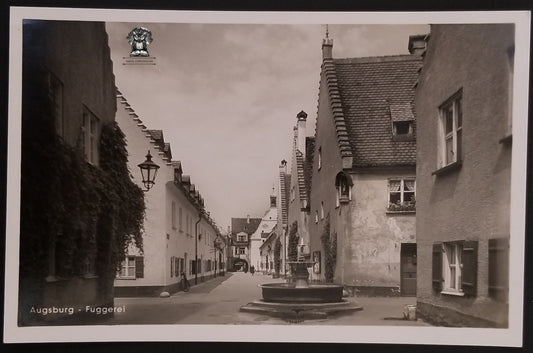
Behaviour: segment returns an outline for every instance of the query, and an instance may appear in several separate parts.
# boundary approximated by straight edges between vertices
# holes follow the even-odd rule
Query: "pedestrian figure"
[[[255,270],[254,266],[251,266],[250,268],[250,272],[253,277]]]
[[[181,275],[181,279],[183,291],[188,292],[190,288],[190,284],[184,272],[182,272]]]

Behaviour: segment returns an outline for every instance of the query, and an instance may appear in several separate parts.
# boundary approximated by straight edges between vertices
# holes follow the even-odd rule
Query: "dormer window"
[[[393,135],[396,136],[407,136],[412,135],[413,131],[413,123],[410,121],[398,121],[393,123]]]
[[[337,175],[335,179],[336,195],[336,207],[340,206],[340,204],[344,203],[348,203],[351,199],[352,195],[351,191],[353,184],[351,177],[346,173],[341,171]]]
[[[393,140],[398,141],[403,141],[410,140],[414,139],[414,123],[415,119],[412,108],[411,103],[405,103],[401,104],[391,104],[390,109],[392,128],[392,134]]]

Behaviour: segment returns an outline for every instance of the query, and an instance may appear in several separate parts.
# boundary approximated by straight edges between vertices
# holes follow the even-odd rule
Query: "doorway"
[[[416,296],[416,289],[417,283],[416,279],[417,273],[417,252],[416,243],[401,243],[401,264],[400,268],[401,276],[401,288],[400,288],[402,296]]]

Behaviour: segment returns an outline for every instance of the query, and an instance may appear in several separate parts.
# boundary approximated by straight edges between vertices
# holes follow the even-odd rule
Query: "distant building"
[[[231,228],[229,236],[229,242],[230,248],[228,251],[228,270],[231,271],[248,270],[250,265],[250,236],[255,233],[261,222],[262,218],[251,218],[249,215],[245,218],[231,218]]]
[[[424,58],[424,63],[418,83],[416,100],[418,148],[417,161],[417,212],[418,272],[417,310],[419,315],[436,323],[448,326],[508,326],[510,198],[512,136],[512,95],[514,48],[514,24],[449,25],[432,25]]]
[[[154,186],[145,193],[146,210],[143,241],[143,254],[131,247],[116,276],[115,283],[115,295],[120,296],[146,295],[156,296],[163,292],[173,293],[182,289],[181,273],[185,273],[191,285],[215,276],[217,272],[224,269],[225,256],[217,243],[220,236],[218,229],[206,210],[203,198],[192,182],[190,175],[184,175],[181,162],[172,160],[170,144],[164,141],[163,131],[148,129],[121,93],[117,95],[118,108],[116,120],[126,136],[129,157],[128,164],[134,181],[142,188],[142,181],[137,165],[144,161],[148,152],[152,155],[153,161],[160,166]]]
[[[261,244],[259,249],[260,255],[260,271],[265,274],[270,274],[274,275],[276,270],[275,268],[276,254],[275,256],[276,249],[276,245],[278,238],[275,227],[266,237]],[[280,251],[280,256],[281,254],[281,248]],[[279,245],[281,246],[281,242]]]
[[[312,279],[338,282],[350,290],[385,295],[414,295],[416,290],[415,188],[416,142],[417,131],[414,110],[414,88],[422,62],[421,56],[416,54],[390,56],[336,59],[332,56],[333,41],[327,37],[322,45],[323,59],[320,83],[310,194],[310,219],[309,226],[311,259],[315,262]],[[337,264],[334,268],[328,267],[328,263]]]
[[[270,207],[262,218],[260,223],[256,230],[250,237],[250,266],[254,266],[255,270],[265,270],[264,266],[262,265],[260,248],[261,246],[269,236],[277,223],[278,213],[276,200],[276,196],[270,196]]]

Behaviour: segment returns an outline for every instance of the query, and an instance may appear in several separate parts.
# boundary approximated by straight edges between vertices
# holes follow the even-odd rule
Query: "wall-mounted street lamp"
[[[147,191],[154,185],[157,172],[160,167],[152,161],[152,157],[149,150],[146,156],[146,160],[142,163],[137,166],[141,169],[142,181]]]

